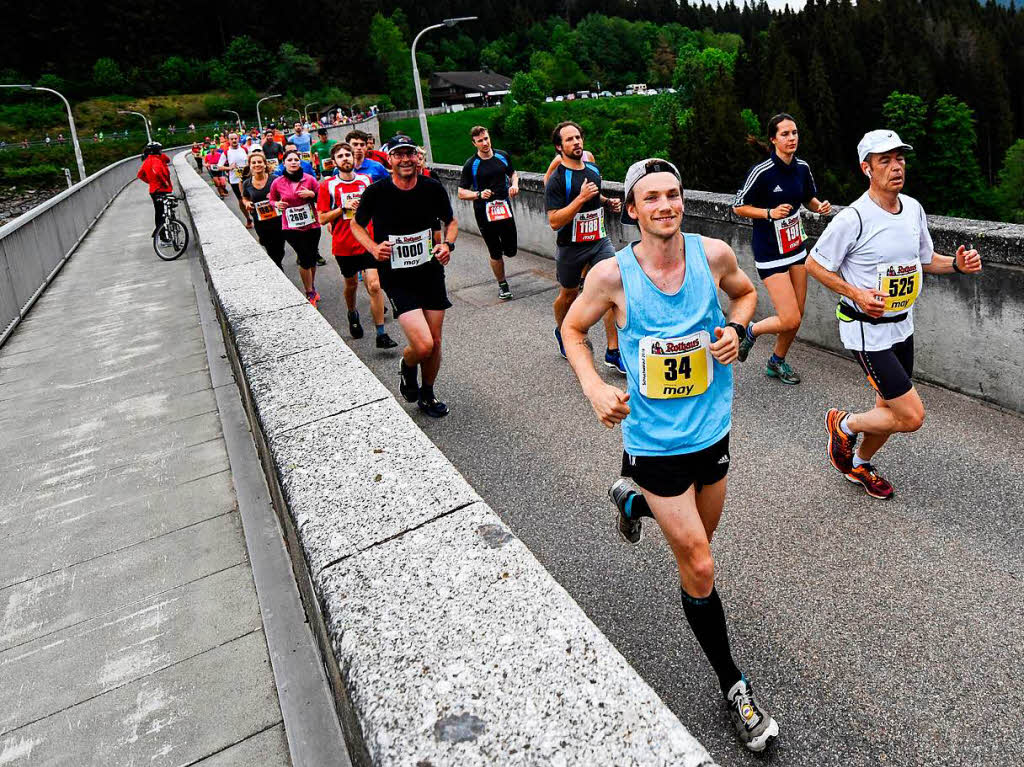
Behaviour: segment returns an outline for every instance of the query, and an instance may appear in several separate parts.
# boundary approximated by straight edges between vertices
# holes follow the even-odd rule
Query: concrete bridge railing
[[[712,767],[714,762],[654,692],[429,439],[322,316],[272,263],[243,225],[182,157],[175,161],[226,344],[274,502],[286,534],[297,580],[331,680],[354,765],[456,765],[460,767],[545,764],[612,766],[631,764]]]
[[[974,244],[983,257],[984,269],[979,277],[926,275],[921,299],[915,304],[915,377],[1024,413],[1024,388],[1018,383],[1024,376],[1024,225],[936,216],[929,216],[929,226],[937,251],[952,255],[959,244]],[[735,215],[731,210],[732,196],[687,190],[684,229],[726,241],[736,251],[740,264],[759,289],[758,317],[771,312],[772,303],[754,268],[750,222]],[[541,174],[519,173],[521,192],[514,205],[521,249],[554,258],[554,235],[547,222]],[[810,278],[804,319],[798,337],[819,347],[847,355],[841,345],[835,316],[836,296]],[[451,193],[461,230],[478,233],[470,202],[455,200],[461,167],[437,164],[433,171]],[[639,237],[639,231],[610,218],[609,233],[618,248]],[[805,228],[813,243],[831,219],[804,211]],[[606,181],[605,194],[623,196],[622,184]],[[758,347],[767,356],[769,344]]]

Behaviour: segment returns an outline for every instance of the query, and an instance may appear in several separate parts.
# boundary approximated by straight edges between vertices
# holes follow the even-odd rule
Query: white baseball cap
[[[858,144],[857,149],[859,161],[864,163],[869,154],[884,153],[896,149],[913,150],[912,146],[902,141],[896,132],[889,130],[881,129],[867,132]]]
[[[638,225],[637,220],[629,215],[625,201],[628,199],[635,186],[642,178],[653,173],[666,172],[673,174],[682,186],[681,176],[675,165],[666,160],[658,158],[648,158],[632,164],[627,171],[624,183],[624,196],[621,214],[621,223],[629,225]]]

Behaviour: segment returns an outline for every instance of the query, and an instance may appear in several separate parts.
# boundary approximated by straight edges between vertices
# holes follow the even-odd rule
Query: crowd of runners
[[[781,113],[768,121],[769,156],[748,171],[734,199],[734,212],[751,220],[755,268],[772,302],[772,314],[753,323],[758,293],[727,242],[683,231],[684,181],[671,161],[643,158],[628,168],[622,198],[605,196],[597,160],[585,150],[583,130],[569,120],[553,130],[554,157],[545,177],[545,201],[559,289],[553,305],[556,350],[569,362],[600,423],[623,427],[622,475],[609,489],[623,539],[639,542],[645,517],[656,520],[678,563],[683,613],[717,677],[738,736],[750,750],[761,751],[779,732],[778,724],[754,696],[749,679],[733,660],[710,544],[723,510],[730,459],[734,363],[745,363],[761,335],[776,337],[763,372],[783,384],[798,385],[802,379],[787,359],[803,316],[809,274],[839,297],[836,311],[842,343],[859,362],[874,393],[873,407],[857,413],[834,407],[824,414],[826,457],[840,475],[880,500],[895,492],[871,462],[891,434],[920,429],[926,412],[912,379],[914,348],[913,306],[921,294],[924,276],[979,273],[982,261],[974,247],[961,245],[953,256],[935,253],[921,204],[905,194],[907,144],[892,130],[871,130],[855,148],[867,191],[837,214],[808,253],[800,208],[832,217],[831,203],[820,199],[810,166],[796,155],[800,138],[795,118]],[[244,218],[276,264],[282,265],[286,243],[295,251],[304,290],[314,307],[321,300],[315,284],[321,228],[330,228],[331,249],[343,276],[351,337],[364,335],[355,300],[360,279],[368,292],[378,348],[398,346],[385,331],[385,295],[406,339],[397,372],[400,395],[434,418],[449,413],[434,391],[441,363],[442,327],[449,302],[444,276],[460,230],[447,191],[425,168],[423,152],[408,136],[394,136],[378,151],[370,134],[354,129],[337,143],[320,130],[317,142],[298,123],[287,137],[279,130],[226,135],[192,148],[198,170],[208,170],[220,195],[234,194]],[[503,261],[517,255],[516,203],[519,175],[510,154],[493,147],[487,128],[476,125],[468,136],[474,150],[462,169],[457,198],[471,203],[502,301],[514,298]],[[612,385],[598,374],[587,334],[600,321],[608,339],[602,362],[626,378],[624,386]],[[636,240],[616,252],[608,235],[607,214],[640,231]]]

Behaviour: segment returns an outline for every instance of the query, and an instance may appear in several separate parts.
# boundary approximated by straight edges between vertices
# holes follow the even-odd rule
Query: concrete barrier
[[[98,218],[117,194],[136,177],[141,155],[136,155],[110,165],[32,209],[0,228],[0,345],[2,345],[69,258]]]
[[[229,352],[274,500],[288,536],[297,578],[334,687],[353,762],[360,765],[627,765],[713,765],[709,755],[573,601],[423,433],[331,327],[271,262],[239,221],[180,157],[177,166]]]
[[[1024,226],[929,215],[929,226],[937,251],[951,255],[959,244],[973,243],[983,256],[984,270],[978,277],[925,275],[922,299],[915,304],[915,377],[1024,413],[1024,388],[1016,384],[1024,375]],[[684,229],[727,241],[736,253],[741,266],[759,289],[758,317],[771,312],[771,300],[755,271],[749,221],[732,213],[732,196],[687,190]],[[514,205],[521,249],[554,258],[554,235],[548,225],[543,193],[543,179],[540,174],[520,172],[520,194]],[[848,354],[841,346],[835,314],[836,296],[811,278],[799,339],[839,353]],[[461,167],[437,164],[431,168],[455,199]],[[609,233],[618,248],[639,237],[638,230],[609,219]],[[456,213],[462,230],[479,234],[470,202],[456,201]],[[829,219],[804,211],[804,223],[812,243],[820,235]],[[608,181],[604,186],[605,194],[622,196],[622,184]]]

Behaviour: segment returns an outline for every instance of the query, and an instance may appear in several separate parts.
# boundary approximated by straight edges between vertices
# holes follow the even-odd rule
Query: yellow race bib
[[[687,336],[668,339],[650,336],[642,338],[639,345],[639,369],[640,375],[639,388],[642,395],[654,399],[665,399],[698,396],[706,392],[713,380],[713,363],[709,348],[711,336],[705,330]]]
[[[920,262],[915,260],[911,262],[880,264],[878,268],[878,290],[885,295],[885,311],[903,312],[912,307],[921,290],[922,278],[922,271]]]

